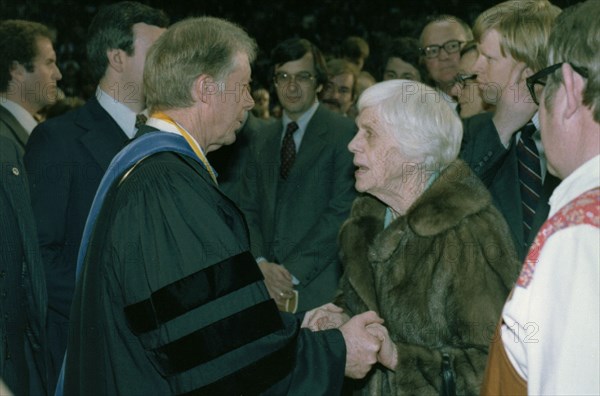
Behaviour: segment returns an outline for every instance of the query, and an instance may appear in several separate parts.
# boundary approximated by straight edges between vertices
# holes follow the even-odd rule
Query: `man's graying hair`
[[[424,43],[423,43],[425,28],[433,24],[442,23],[456,23],[460,25],[464,32],[467,41],[473,40],[473,34],[470,26],[463,20],[455,16],[445,14],[435,15],[431,16],[426,19],[425,24],[421,30],[421,33],[419,39],[419,45],[424,47]]]
[[[213,78],[215,82],[222,82],[236,66],[234,57],[239,53],[247,55],[249,62],[253,62],[256,56],[257,48],[256,42],[240,27],[232,23],[222,19],[211,17],[200,17],[183,20],[171,26],[154,44],[150,49],[146,61],[144,75],[144,89],[147,105],[151,112],[176,108],[185,108],[193,105],[192,88],[195,80],[202,75],[207,75]]]
[[[583,103],[593,111],[594,120],[600,124],[600,59],[598,52],[600,45],[600,0],[589,0],[584,3],[577,4],[565,10],[557,19],[550,35],[548,47],[548,64],[551,65],[562,62],[569,62],[579,67],[587,68],[588,78],[583,93]],[[561,68],[559,69],[548,78],[544,94],[545,106],[550,109],[552,98],[562,80]]]

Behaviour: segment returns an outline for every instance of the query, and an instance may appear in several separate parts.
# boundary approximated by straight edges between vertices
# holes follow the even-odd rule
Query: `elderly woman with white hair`
[[[358,393],[374,395],[397,394],[478,394],[486,362],[487,349],[504,302],[520,268],[505,220],[494,206],[489,193],[465,163],[457,159],[462,136],[462,127],[459,118],[434,89],[415,81],[393,80],[373,85],[363,93],[359,101],[358,132],[348,147],[354,155],[356,189],[364,194],[355,200],[349,219],[342,226],[339,237],[344,273],[334,302],[350,316],[372,309],[382,317],[397,350],[398,364],[394,372],[380,365],[365,380],[351,384]],[[326,327],[343,320],[336,308],[330,305],[322,308],[319,314],[311,312],[306,320],[310,327]]]

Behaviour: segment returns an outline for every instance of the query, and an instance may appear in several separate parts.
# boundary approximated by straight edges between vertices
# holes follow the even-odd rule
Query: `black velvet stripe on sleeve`
[[[273,300],[267,300],[230,316],[152,351],[153,359],[162,370],[161,375],[170,376],[185,371],[216,358],[242,346],[282,329],[283,325],[278,309]]]
[[[292,371],[295,360],[296,342],[296,338],[292,338],[289,343],[282,348],[271,354],[266,356],[236,372],[233,373],[211,384],[180,395],[182,396],[221,395],[257,395],[264,391],[282,379]]]
[[[263,279],[262,274],[250,252],[243,252],[181,279],[154,292],[150,298],[125,307],[124,312],[132,331],[137,335],[156,329],[161,325],[189,311],[250,284]]]

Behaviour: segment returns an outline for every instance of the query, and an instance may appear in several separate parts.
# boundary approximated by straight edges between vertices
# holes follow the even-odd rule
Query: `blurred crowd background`
[[[348,36],[358,36],[364,38],[370,46],[370,55],[365,64],[364,69],[380,80],[383,49],[390,38],[401,36],[418,37],[427,17],[439,14],[456,15],[471,24],[480,12],[502,1],[496,0],[294,0],[153,0],[141,2],[165,10],[173,23],[188,16],[210,15],[228,19],[241,25],[256,39],[261,50],[253,70],[254,88],[261,86],[270,87],[270,51],[280,41],[295,36],[306,38],[315,43],[328,58],[338,56],[341,42]],[[38,0],[34,1],[0,0],[0,19],[26,19],[44,23],[52,28],[56,34],[55,48],[63,78],[58,84],[68,97],[76,97],[86,100],[94,93],[96,84],[90,77],[87,70],[85,48],[87,26],[100,7],[115,1],[71,0]],[[561,8],[577,3],[582,0],[551,0]]]

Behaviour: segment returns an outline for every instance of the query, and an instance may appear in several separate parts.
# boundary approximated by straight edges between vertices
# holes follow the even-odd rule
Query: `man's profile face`
[[[212,83],[212,87],[206,87],[206,92],[208,92],[204,98],[209,104],[211,110],[209,115],[211,124],[207,131],[201,131],[209,137],[206,140],[206,152],[213,151],[224,145],[232,144],[236,138],[236,131],[241,128],[246,118],[246,113],[253,108],[255,103],[249,90],[249,86],[251,77],[251,68],[246,54],[239,53],[233,58],[235,66],[227,77],[221,82]]]
[[[432,58],[424,58],[425,65],[431,77],[437,85],[443,88],[452,84],[454,78],[459,69],[460,51],[448,54],[444,49],[440,49],[438,57]],[[457,40],[464,44],[467,40],[465,32],[463,28],[458,22],[450,20],[444,20],[431,23],[425,27],[422,37],[422,48],[433,45],[442,45],[448,41]]]
[[[332,76],[325,87],[321,96],[321,101],[325,106],[331,110],[342,114],[346,114],[354,102],[353,92],[354,84],[354,77],[352,73],[347,72],[334,76]]]
[[[509,53],[502,54],[501,45],[501,36],[494,28],[483,33],[479,46],[479,50],[480,54],[473,67],[473,72],[477,75],[477,79],[484,101],[491,104],[497,104],[501,96],[509,94],[510,75],[517,63]]]
[[[276,82],[276,90],[279,101],[289,117],[295,120],[308,110],[316,101],[317,90],[321,88],[317,83],[316,73],[313,56],[309,51],[304,56],[296,60],[287,62],[281,65],[275,66],[275,79],[278,76],[288,76],[288,82]],[[310,76],[310,79],[302,78],[298,79],[299,76]]]
[[[33,61],[33,69],[31,72],[25,71],[24,86],[25,90],[24,93],[26,100],[30,103],[33,110],[38,111],[44,107],[52,104],[57,101],[57,83],[62,77],[56,63],[56,55],[51,41],[45,37],[38,37],[36,41],[37,53]]]

